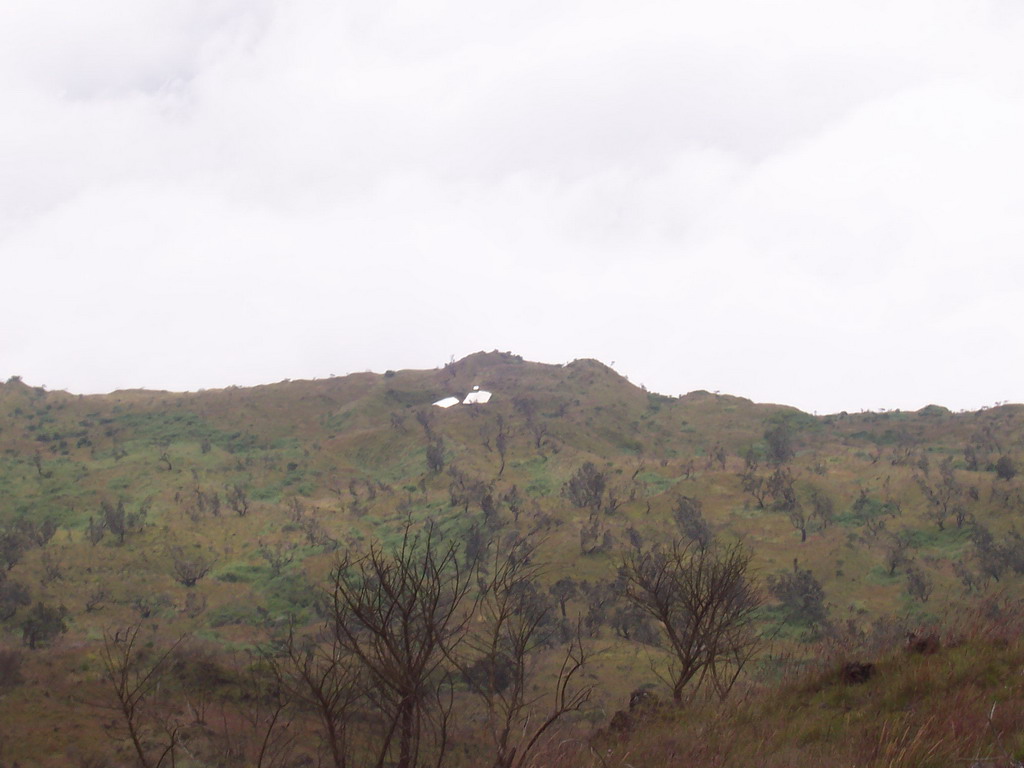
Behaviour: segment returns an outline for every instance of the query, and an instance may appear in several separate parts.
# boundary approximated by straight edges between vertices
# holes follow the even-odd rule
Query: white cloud
[[[907,2],[541,3],[397,2],[340,5],[323,0],[182,2],[104,0],[99,4],[14,2],[0,31],[0,179],[0,256],[10,287],[0,350],[9,374],[82,392],[129,386],[195,388],[360,370],[438,365],[453,354],[498,347],[552,362],[596,355],[657,390],[714,389],[821,410],[917,406],[936,400],[958,408],[1021,398],[1021,365],[1006,353],[1024,341],[1019,321],[1024,155],[1022,12],[1014,3]]]

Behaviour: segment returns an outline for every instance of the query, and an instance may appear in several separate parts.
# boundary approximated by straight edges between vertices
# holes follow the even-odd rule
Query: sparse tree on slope
[[[743,668],[761,645],[761,639],[754,625],[754,615],[762,601],[750,574],[751,553],[740,543],[708,547],[677,539],[667,549],[633,550],[623,561],[621,570],[627,598],[662,625],[672,659],[670,670],[673,699],[681,704],[688,685],[693,684],[695,691],[708,681],[724,699]]]
[[[462,566],[455,543],[443,543],[437,530],[430,525],[419,535],[407,525],[402,541],[393,552],[374,542],[363,557],[344,556],[332,574],[331,623],[339,648],[366,670],[373,692],[372,699],[384,726],[375,765],[414,768],[425,752],[433,752],[439,764],[446,748],[449,728],[452,678],[447,665],[467,630],[467,605],[474,569]]]

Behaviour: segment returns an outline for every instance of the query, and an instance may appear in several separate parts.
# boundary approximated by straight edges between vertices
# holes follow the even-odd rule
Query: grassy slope
[[[834,622],[866,627],[879,616],[895,614],[915,623],[935,622],[973,602],[952,570],[957,559],[973,563],[968,531],[948,521],[942,531],[926,517],[927,505],[914,479],[928,457],[928,482],[936,482],[941,458],[954,457],[958,482],[978,489],[969,511],[998,535],[1010,531],[1021,511],[1019,481],[999,481],[988,468],[998,455],[1020,453],[1024,409],[1015,405],[964,415],[931,408],[918,412],[810,417],[793,409],[704,392],[671,399],[644,392],[595,360],[548,367],[498,353],[481,353],[433,371],[406,371],[185,394],[133,391],[86,397],[44,392],[14,380],[0,387],[0,526],[52,517],[61,527],[45,547],[30,549],[7,575],[31,588],[32,599],[68,608],[69,633],[51,649],[26,654],[27,684],[0,695],[0,715],[34,736],[6,749],[24,758],[51,750],[55,766],[69,745],[89,738],[95,718],[78,700],[98,695],[96,652],[103,629],[145,618],[167,639],[189,631],[227,650],[258,642],[291,612],[309,617],[311,597],[336,556],[304,533],[310,519],[343,547],[361,547],[371,536],[391,540],[406,517],[436,519],[455,534],[482,520],[478,501],[451,506],[452,473],[430,474],[426,465],[427,432],[443,439],[447,469],[490,485],[495,499],[516,488],[523,500],[518,524],[507,504],[498,503],[501,528],[538,532],[552,581],[566,575],[593,581],[613,578],[617,553],[580,556],[580,530],[589,517],[559,494],[564,482],[588,460],[606,474],[623,505],[599,521],[623,547],[630,527],[650,542],[672,535],[671,508],[677,494],[700,498],[709,521],[720,534],[742,536],[754,550],[760,575],[791,569],[795,557],[823,583]],[[783,418],[793,425],[797,455],[791,463],[802,496],[815,486],[834,499],[837,521],[802,542],[785,514],[759,508],[737,480],[748,448],[763,454],[765,428]],[[605,651],[592,672],[602,688],[591,718],[599,722],[640,678],[652,681],[647,659],[658,652],[614,637],[607,628],[596,642]],[[129,512],[148,507],[147,522],[120,545],[110,533],[94,546],[84,538],[90,518],[99,519],[101,503],[122,501]],[[911,542],[908,553],[936,586],[927,604],[907,595],[905,568],[889,576],[883,560],[892,535],[902,531]],[[214,562],[212,573],[189,590],[171,575],[171,546]],[[496,394],[488,406],[441,411],[429,404],[448,394],[465,394],[476,384]],[[275,575],[259,548],[290,547],[295,560]],[[227,490],[236,485],[246,489],[252,510],[242,518],[226,506]],[[2,643],[17,646],[23,609],[3,625]],[[200,509],[198,493],[222,498],[221,515]],[[898,502],[902,512],[869,525],[885,502]],[[979,471],[967,471],[963,455],[968,444],[980,455]],[[506,469],[500,474],[497,434],[507,429]],[[1020,578],[1009,575],[997,586],[1015,594]],[[854,503],[863,492],[872,503],[855,514]],[[802,628],[789,625],[780,636],[798,638]],[[92,611],[86,605],[99,594],[106,595]]]
[[[725,703],[698,700],[683,711],[668,709],[652,712],[629,732],[602,731],[584,750],[573,744],[549,761],[556,768],[564,766],[759,766],[766,768],[821,765],[938,768],[955,765],[1017,766],[1024,755],[1024,681],[1019,672],[1024,661],[1024,613],[1020,602],[993,598],[946,625],[939,651],[925,656],[908,652],[901,642],[873,648],[875,675],[863,684],[845,684],[837,673],[842,661],[865,647],[818,645],[815,662],[808,668],[776,667],[776,674],[754,679]]]

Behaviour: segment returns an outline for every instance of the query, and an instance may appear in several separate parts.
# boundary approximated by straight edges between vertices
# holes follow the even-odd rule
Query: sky
[[[920,408],[933,402],[957,410],[1024,401],[1024,7],[1018,0],[720,0],[716,1],[472,0],[0,0],[0,377],[83,394],[138,387],[189,390],[405,368],[433,368],[475,351],[498,349],[550,364],[595,357],[649,390],[673,395],[704,388],[817,412]]]

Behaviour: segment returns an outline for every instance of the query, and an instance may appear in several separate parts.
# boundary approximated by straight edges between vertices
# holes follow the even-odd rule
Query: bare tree
[[[927,602],[934,588],[934,583],[932,578],[924,571],[915,564],[909,564],[906,570],[907,580],[907,590],[909,594],[923,603]]]
[[[739,474],[742,490],[752,495],[757,502],[759,509],[764,509],[766,500],[769,495],[769,490],[764,476],[758,474],[759,464],[756,454],[752,448],[746,452],[744,471]]]
[[[210,572],[215,564],[215,560],[204,555],[201,551],[189,552],[183,547],[175,546],[168,549],[172,564],[172,572],[176,580],[185,587],[192,587]]]
[[[351,727],[354,712],[365,697],[365,676],[355,657],[342,644],[329,622],[313,635],[302,636],[295,634],[295,626],[290,626],[286,639],[266,657],[282,690],[291,698],[316,715],[322,745],[326,748],[331,765],[335,768],[347,768],[352,758]]]
[[[135,752],[140,768],[157,768],[166,764],[174,764],[179,739],[180,725],[171,718],[166,718],[157,713],[157,700],[161,682],[169,668],[168,660],[173,652],[182,642],[182,637],[165,651],[151,656],[138,636],[142,625],[134,624],[111,634],[105,631],[101,657],[110,691],[115,701],[113,708],[119,712]],[[163,730],[164,734],[156,735],[158,730]],[[162,728],[158,729],[157,722],[162,723]]]
[[[521,768],[533,750],[566,713],[577,710],[590,698],[591,686],[576,686],[574,679],[587,660],[578,629],[566,648],[559,673],[553,684],[551,704],[539,711],[540,698],[531,692],[536,689],[531,672],[540,647],[550,641],[555,629],[551,620],[552,604],[537,591],[536,585],[543,569],[534,563],[535,545],[518,539],[505,553],[495,549],[488,582],[484,585],[476,613],[482,625],[468,640],[473,664],[463,666],[464,677],[486,706],[488,724],[495,751],[493,768]]]
[[[811,514],[817,521],[819,526],[823,530],[829,526],[834,521],[835,515],[835,506],[832,498],[823,491],[815,487],[811,487],[809,493],[809,502],[811,506]]]
[[[41,583],[45,585],[55,581],[59,581],[63,580],[64,576],[63,566],[59,558],[55,558],[51,552],[43,552],[40,559],[40,562],[43,568],[43,574],[41,578]]]
[[[909,565],[910,561],[907,555],[907,551],[910,544],[910,539],[906,532],[901,532],[891,536],[886,546],[885,555],[885,562],[888,569],[889,576],[894,576],[897,569]]]
[[[627,598],[662,625],[672,659],[669,671],[673,699],[680,704],[687,686],[693,683],[696,692],[708,680],[722,699],[728,694],[743,668],[762,643],[754,625],[754,614],[763,601],[749,573],[752,554],[739,542],[723,546],[701,547],[695,542],[676,539],[666,549],[634,550],[624,559],[620,572],[624,579]]]
[[[365,668],[369,678],[372,703],[384,726],[374,765],[378,768],[393,762],[396,768],[419,766],[423,754],[431,754],[439,767],[446,751],[451,711],[452,679],[448,661],[465,634],[470,612],[466,610],[474,569],[462,566],[456,543],[443,544],[433,524],[416,534],[407,523],[400,545],[391,552],[374,542],[363,557],[344,556],[332,573],[331,622],[339,645]]]
[[[957,482],[953,468],[951,457],[947,457],[939,464],[940,478],[936,484],[930,484],[922,475],[915,475],[916,482],[929,505],[926,516],[934,522],[940,531],[944,529],[945,522],[949,516],[953,516],[959,529],[967,519],[966,489]]]
[[[103,524],[112,534],[118,537],[118,543],[123,545],[128,528],[125,509],[123,501],[118,501],[116,506],[105,500],[101,503],[101,507],[103,514]]]
[[[101,609],[110,596],[106,589],[101,587],[98,587],[91,590],[88,595],[85,602],[85,609],[88,614]]]
[[[975,446],[971,444],[966,444],[963,449],[963,453],[966,467],[969,471],[977,471],[979,463],[978,455]]]
[[[795,487],[795,479],[789,468],[784,466],[779,466],[767,481],[768,494],[773,498],[773,507],[781,511],[789,512],[799,506],[799,502]]]
[[[279,576],[284,568],[294,560],[294,545],[279,540],[272,545],[258,539],[258,551],[261,557],[266,560],[273,576]]]
[[[797,502],[787,512],[790,523],[801,535],[801,543],[806,542],[808,528],[812,520],[812,513],[809,513],[803,505]]]
[[[245,489],[240,485],[236,483],[226,487],[226,497],[229,507],[240,517],[246,516],[250,510],[249,500]]]
[[[294,765],[294,749],[298,734],[291,730],[294,700],[291,691],[280,685],[277,676],[261,662],[261,657],[248,655],[234,672],[235,683],[233,695],[222,698],[220,724],[210,729],[212,737],[219,746],[220,757],[225,768],[283,768]]]
[[[496,446],[500,459],[499,477],[503,474],[505,468],[508,445],[508,441],[510,434],[503,416],[500,413],[497,418],[497,425]]]
[[[86,531],[86,538],[94,547],[102,539],[105,534],[106,525],[103,520],[97,523],[90,515]]]
[[[142,531],[152,502],[150,498],[139,504],[137,511],[133,512],[127,511],[123,500],[119,500],[116,506],[105,500],[101,502],[102,519],[98,526],[90,519],[87,535],[91,543],[95,544],[103,537],[103,529],[109,530],[112,534],[118,537],[118,543],[123,544],[127,534],[132,531]]]
[[[31,544],[37,547],[45,547],[48,542],[53,538],[58,528],[56,520],[52,517],[48,517],[40,521],[38,521],[28,518],[23,518],[18,520],[15,524],[15,528],[26,537]]]
[[[539,451],[543,446],[544,439],[549,436],[549,430],[547,424],[543,422],[528,422],[528,428],[533,438],[534,445],[535,449]]]

